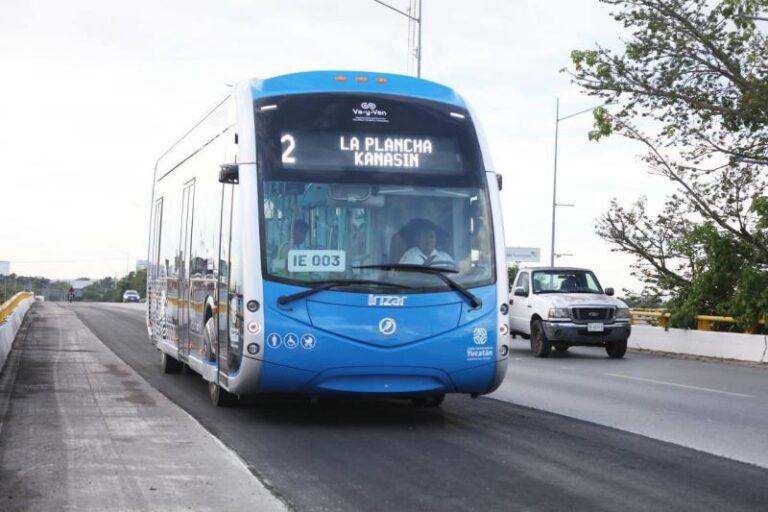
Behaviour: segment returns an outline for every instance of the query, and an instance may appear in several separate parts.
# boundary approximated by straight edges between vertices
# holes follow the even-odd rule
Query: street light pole
[[[418,24],[417,45],[415,52],[417,63],[417,77],[421,78],[421,66],[422,44],[422,39],[421,35],[422,29],[422,0],[417,0],[417,18],[408,13],[392,6],[380,0],[373,0],[373,1],[390,9],[406,17],[410,20]]]
[[[551,251],[550,266],[554,266],[555,252],[555,237],[556,215],[557,170],[558,146],[559,120],[560,122],[559,113],[559,97],[557,97],[556,104],[555,142],[554,149],[554,161],[553,184],[552,207],[551,243]]]
[[[557,177],[558,155],[558,144],[559,122],[581,114],[592,111],[596,108],[611,104],[610,102],[602,105],[598,105],[594,107],[588,108],[566,116],[560,117],[559,112],[559,96],[556,102],[555,142],[554,149],[553,193],[552,196],[552,215],[551,238],[551,251],[550,266],[554,266],[554,261],[557,254],[555,250],[556,210],[557,206],[570,207],[575,206],[572,204],[557,204]]]

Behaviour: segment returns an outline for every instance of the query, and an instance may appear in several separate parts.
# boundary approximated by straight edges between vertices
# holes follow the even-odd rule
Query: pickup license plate
[[[597,322],[595,323],[588,323],[587,326],[587,331],[590,332],[603,332],[604,330],[604,324],[601,322]]]

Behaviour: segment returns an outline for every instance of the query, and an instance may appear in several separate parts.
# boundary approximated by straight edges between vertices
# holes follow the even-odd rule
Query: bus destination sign
[[[428,138],[388,137],[367,136],[362,138],[355,136],[348,137],[340,136],[339,145],[340,151],[349,151],[354,153],[354,166],[359,167],[419,167],[419,156],[425,154],[433,154],[433,142]]]
[[[287,169],[330,170],[373,170],[399,172],[410,169],[428,173],[443,174],[454,174],[463,172],[463,162],[455,140],[449,137],[360,134],[316,132],[282,132],[280,139],[282,150],[282,166]]]

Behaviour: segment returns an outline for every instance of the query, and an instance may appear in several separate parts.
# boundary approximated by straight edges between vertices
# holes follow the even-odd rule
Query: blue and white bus
[[[382,73],[317,71],[241,82],[160,158],[155,167],[149,241],[147,295],[149,336],[161,353],[163,370],[171,374],[188,365],[208,382],[212,403],[221,406],[243,395],[263,393],[351,394],[409,398],[418,404],[440,405],[446,393],[486,394],[497,388],[505,376],[508,358],[507,279],[499,195],[501,181],[494,171],[476,120],[464,100],[452,89],[426,80]]]

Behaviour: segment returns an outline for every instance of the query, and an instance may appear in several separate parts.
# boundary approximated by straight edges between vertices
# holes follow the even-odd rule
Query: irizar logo
[[[408,296],[381,295],[377,295],[369,294],[368,299],[368,306],[400,307],[404,306]]]
[[[354,120],[387,122],[387,112],[384,110],[379,110],[374,102],[362,102],[359,108],[353,108],[352,111],[355,117]]]

